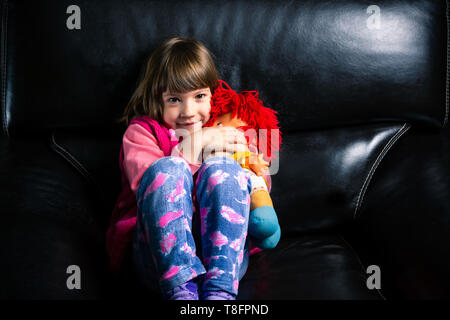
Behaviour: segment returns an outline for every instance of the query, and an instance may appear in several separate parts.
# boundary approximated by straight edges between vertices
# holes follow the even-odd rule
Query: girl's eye
[[[174,103],[178,101],[180,101],[180,99],[175,97],[171,97],[170,99],[169,97],[167,101],[170,103]],[[202,99],[207,96],[206,95],[206,94],[199,94],[195,97],[198,99]]]

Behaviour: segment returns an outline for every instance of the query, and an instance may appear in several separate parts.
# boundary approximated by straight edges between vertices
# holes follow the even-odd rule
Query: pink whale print
[[[166,255],[170,253],[175,244],[177,239],[174,233],[170,233],[165,236],[163,236],[163,238],[160,242],[160,247],[162,252],[166,254]]]
[[[206,208],[200,208],[201,226],[201,233],[203,236],[206,232],[207,227],[207,223],[206,219],[208,214],[208,209]]]
[[[206,190],[209,195],[213,190],[214,190],[215,186],[224,182],[229,175],[229,174],[219,169],[212,174],[208,180],[207,190]]]
[[[214,279],[220,277],[225,271],[219,269],[218,267],[215,267],[208,271],[206,275],[206,280]]]
[[[210,239],[212,241],[213,245],[219,247],[219,250],[221,250],[221,247],[224,245],[228,244],[228,238],[219,231],[216,231],[211,234]]]
[[[185,163],[185,162],[182,158],[178,157],[171,157],[169,160],[174,163],[176,164]]]
[[[241,250],[238,255],[238,256],[237,260],[238,264],[241,264],[243,260],[243,256],[244,252],[245,251]]]
[[[220,213],[222,216],[224,218],[230,222],[233,223],[241,224],[245,223],[246,219],[242,216],[233,210],[232,208],[225,205],[222,205],[222,207]]]
[[[237,178],[235,175],[234,177],[238,182],[241,190],[246,190],[247,188],[249,176],[248,173],[247,173],[243,171],[240,171],[239,170]]]
[[[168,202],[175,202],[177,201],[186,194],[186,190],[183,188],[184,180],[184,176],[182,179],[181,177],[177,183],[176,187],[166,198]]]
[[[197,277],[197,275],[196,271],[192,268],[190,268],[191,270],[191,275],[192,279],[196,277]]]
[[[227,159],[222,159],[220,160],[208,161],[203,164],[198,172],[196,183],[203,177],[203,175],[207,168],[214,164],[230,164],[235,160]]]
[[[195,256],[195,252],[193,250],[187,243],[187,242],[183,244],[183,245],[180,249],[180,251],[182,251],[188,254],[189,254],[194,257]]]
[[[204,261],[206,265],[209,265],[212,259],[213,260],[218,260],[220,258],[228,259],[228,257],[224,255],[215,255],[217,256],[212,256],[208,258],[203,258]]]
[[[241,238],[238,238],[234,240],[230,243],[230,247],[237,252],[238,251],[239,251],[242,241]]]
[[[163,228],[166,226],[172,221],[182,216],[183,216],[184,213],[182,209],[181,208],[177,211],[170,211],[164,214],[159,220],[158,225]]]
[[[169,175],[159,171],[155,178],[152,182],[148,187],[143,196],[144,199],[148,194],[153,192],[158,188],[163,185],[169,176]]]
[[[184,218],[183,220],[183,224],[185,228],[186,231],[191,232],[191,231],[188,220],[186,219],[188,218]]]
[[[238,203],[245,205],[247,205],[247,199],[241,200],[239,200],[235,198],[233,199]]]
[[[250,206],[251,202],[251,199],[250,194],[247,194],[247,196],[245,200],[239,200],[235,198],[234,200],[239,203],[241,204]]]
[[[172,266],[167,272],[162,275],[162,280],[166,280],[171,278],[177,274],[179,272],[180,268],[179,266]]]

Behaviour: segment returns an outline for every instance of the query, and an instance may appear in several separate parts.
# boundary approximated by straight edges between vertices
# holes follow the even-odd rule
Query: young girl
[[[151,288],[156,278],[164,299],[181,300],[195,300],[199,298],[206,300],[234,300],[238,292],[238,285],[248,266],[249,244],[247,233],[251,185],[249,176],[234,159],[227,158],[235,152],[248,151],[244,134],[238,130],[230,127],[214,128],[201,128],[209,119],[211,97],[218,84],[218,74],[210,52],[199,42],[191,39],[173,38],[163,42],[150,56],[141,80],[126,108],[122,119],[128,126],[125,132],[119,160],[122,173],[122,191],[114,209],[106,239],[111,269],[117,272],[127,247],[132,243],[134,261],[138,275]],[[212,144],[221,152],[212,153],[206,159],[202,158],[202,149]],[[184,133],[181,139],[176,138],[181,128]]]

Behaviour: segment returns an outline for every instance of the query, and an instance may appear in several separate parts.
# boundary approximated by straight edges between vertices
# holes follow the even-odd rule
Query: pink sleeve
[[[123,163],[126,176],[127,176],[132,191],[136,194],[142,176],[148,167],[155,161],[160,158],[164,157],[164,153],[159,147],[155,137],[143,127],[138,124],[131,124],[124,133],[122,144],[123,142],[124,161]]]

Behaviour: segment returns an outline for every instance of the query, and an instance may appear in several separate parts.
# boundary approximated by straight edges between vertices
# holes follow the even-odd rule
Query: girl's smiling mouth
[[[190,127],[198,123],[201,123],[201,121],[195,121],[197,122],[182,123],[177,123],[178,126]]]

